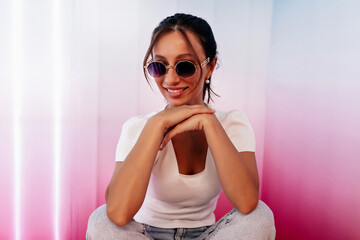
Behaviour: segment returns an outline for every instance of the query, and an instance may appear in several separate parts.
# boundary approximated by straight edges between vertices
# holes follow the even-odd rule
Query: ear
[[[217,57],[215,57],[212,61],[212,62],[208,64],[208,71],[206,77],[207,75],[206,79],[210,78],[215,68],[217,61]]]

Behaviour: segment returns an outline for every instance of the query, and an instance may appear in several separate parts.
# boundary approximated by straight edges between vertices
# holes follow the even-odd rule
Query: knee
[[[275,229],[275,227],[274,216],[272,211],[265,203],[260,200],[257,206],[254,210],[253,212],[249,213],[249,217],[253,219],[253,221],[256,221],[258,227],[262,229]]]
[[[257,206],[252,212],[247,214],[243,214],[237,210],[233,208],[234,215],[229,219],[229,223],[232,222],[233,226],[246,236],[251,236],[250,239],[275,239],[275,234],[276,230],[275,229],[274,216],[272,211],[264,202],[260,201]]]
[[[88,222],[87,230],[86,235],[86,239],[98,239],[97,237],[108,225],[112,223],[111,222],[108,218],[106,212],[106,205],[104,204],[96,209],[90,216]]]
[[[145,232],[145,228],[143,225],[132,220],[127,224],[123,226],[119,226],[114,223],[108,218],[106,210],[106,205],[102,205],[95,210],[89,217],[86,235],[86,240],[94,239],[98,240],[100,239],[104,239],[108,240],[113,239],[148,239],[142,234]]]

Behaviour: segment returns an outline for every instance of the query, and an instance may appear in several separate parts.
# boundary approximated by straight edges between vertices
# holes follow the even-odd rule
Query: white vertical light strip
[[[20,220],[21,206],[21,168],[22,154],[21,135],[22,131],[21,126],[22,102],[22,89],[23,69],[22,34],[22,4],[21,0],[12,0],[12,8],[11,12],[12,24],[12,60],[12,67],[13,99],[13,132],[14,134],[13,139],[14,153],[13,151],[14,159],[14,235],[16,240],[21,239],[21,224]]]
[[[53,56],[52,63],[53,95],[54,133],[53,137],[54,149],[53,155],[54,163],[54,177],[53,181],[54,185],[53,187],[54,191],[54,239],[57,240],[61,239],[60,232],[60,192],[61,186],[60,187],[61,180],[60,182],[61,167],[60,163],[61,157],[61,121],[62,111],[61,113],[62,106],[61,102],[62,88],[62,82],[63,78],[62,72],[63,68],[62,63],[63,63],[62,46],[62,34],[61,27],[62,29],[61,18],[61,9],[60,0],[53,0],[52,9],[52,44]]]

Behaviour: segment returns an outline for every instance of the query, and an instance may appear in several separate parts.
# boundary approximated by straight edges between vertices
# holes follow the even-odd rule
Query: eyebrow
[[[187,53],[185,54],[181,54],[176,57],[176,59],[181,59],[185,57],[191,57],[196,59],[196,58],[193,54]],[[167,58],[161,55],[156,54],[154,57],[156,58],[165,59]]]

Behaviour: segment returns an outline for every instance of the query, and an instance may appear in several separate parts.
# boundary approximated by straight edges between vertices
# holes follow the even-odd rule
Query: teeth
[[[172,93],[176,93],[181,91],[184,89],[179,89],[175,90],[167,89],[168,91]]]

